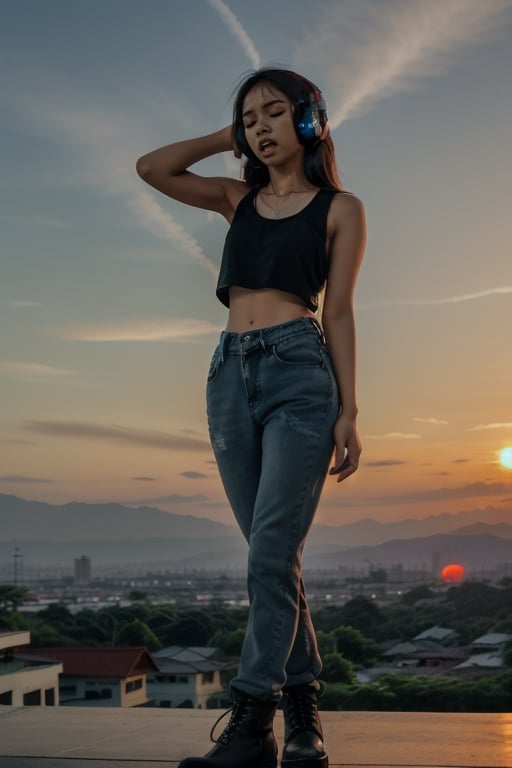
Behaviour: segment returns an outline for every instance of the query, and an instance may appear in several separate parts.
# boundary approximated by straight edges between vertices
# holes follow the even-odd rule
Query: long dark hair
[[[237,132],[244,131],[242,116],[244,99],[249,92],[257,83],[265,82],[281,91],[294,104],[303,99],[305,93],[314,92],[320,90],[310,80],[290,70],[271,67],[266,67],[252,72],[244,78],[238,86],[233,105],[233,137],[236,142]],[[315,186],[332,188],[341,191],[342,187],[337,168],[334,147],[331,137],[328,135],[314,144],[305,146],[304,159],[304,173],[308,181]],[[270,175],[267,167],[259,162],[255,156],[249,153],[243,172],[243,178],[252,187],[264,186],[270,182]]]

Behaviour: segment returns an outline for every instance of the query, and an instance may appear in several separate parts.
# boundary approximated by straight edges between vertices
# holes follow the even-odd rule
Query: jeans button
[[[250,336],[248,335],[247,335],[243,337],[243,341],[248,341],[250,340]]]

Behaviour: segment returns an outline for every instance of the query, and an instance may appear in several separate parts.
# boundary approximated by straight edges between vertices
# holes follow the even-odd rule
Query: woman
[[[302,552],[334,449],[334,464],[330,472],[341,482],[357,469],[361,448],[356,425],[355,354],[353,294],[365,244],[364,208],[358,198],[341,190],[324,102],[316,85],[288,69],[264,68],[244,79],[235,98],[232,125],[210,134],[157,149],[139,159],[136,170],[145,181],[174,200],[221,213],[229,223],[217,287],[217,296],[229,309],[228,320],[212,359],[208,375],[207,405],[210,436],[223,484],[237,521],[249,545],[248,573],[249,619],[237,677],[231,682],[234,703],[228,725],[206,757],[184,759],[180,768],[276,768],[277,750],[272,724],[276,708],[282,699],[285,721],[285,743],[281,764],[286,768],[326,768],[328,763],[317,706],[321,662],[301,577]],[[204,158],[230,150],[247,157],[243,180],[198,176],[187,169]],[[322,325],[316,318],[320,296],[323,292]]]

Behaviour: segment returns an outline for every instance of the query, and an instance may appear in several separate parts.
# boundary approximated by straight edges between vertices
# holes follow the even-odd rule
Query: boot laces
[[[314,698],[306,693],[295,691],[292,693],[288,693],[287,708],[291,733],[291,739],[297,732],[312,731],[317,732],[316,724],[317,714],[317,704]]]
[[[229,743],[238,725],[242,719],[244,707],[244,701],[240,698],[218,718],[212,727],[210,733],[210,740],[215,743],[225,744]],[[230,717],[228,723],[218,738],[215,738],[214,733],[215,730],[220,721],[224,719],[229,713]]]

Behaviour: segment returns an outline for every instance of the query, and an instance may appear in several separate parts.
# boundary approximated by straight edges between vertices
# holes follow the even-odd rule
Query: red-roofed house
[[[19,655],[26,659],[52,659],[61,663],[64,667],[59,682],[60,705],[72,706],[105,706],[126,707],[141,706],[149,704],[146,688],[146,673],[158,670],[145,647],[126,647],[106,648],[84,647],[64,647],[60,648],[35,648],[29,656],[27,652]]]

